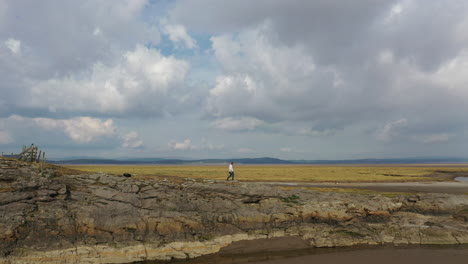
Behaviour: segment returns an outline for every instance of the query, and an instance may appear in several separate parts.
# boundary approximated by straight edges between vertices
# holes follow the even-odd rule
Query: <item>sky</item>
[[[22,145],[36,144],[51,158],[79,156],[115,158],[128,157],[230,158],[267,156],[285,159],[346,159],[369,158],[432,157],[438,156],[468,157],[468,0],[348,0],[344,1],[316,0],[85,0],[0,0],[0,152],[19,153]]]

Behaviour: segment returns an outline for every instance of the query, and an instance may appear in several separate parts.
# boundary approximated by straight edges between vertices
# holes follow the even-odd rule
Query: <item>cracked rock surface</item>
[[[404,195],[390,198],[379,195],[367,195],[326,193],[303,189],[287,190],[258,183],[245,183],[187,179],[174,182],[154,179],[146,180],[100,174],[56,175],[54,169],[40,170],[36,165],[7,159],[0,159],[0,263],[124,263],[154,259],[190,258],[217,252],[222,248],[236,241],[283,237],[299,237],[312,247],[332,247],[339,246],[393,244],[468,244],[468,195],[434,194]]]

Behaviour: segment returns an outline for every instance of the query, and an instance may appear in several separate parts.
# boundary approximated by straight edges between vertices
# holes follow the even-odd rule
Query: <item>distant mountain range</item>
[[[378,159],[360,159],[338,160],[285,160],[268,157],[264,157],[260,158],[248,158],[226,159],[203,159],[193,160],[189,159],[151,158],[117,159],[89,158],[68,159],[64,160],[48,161],[55,164],[139,164],[171,164],[175,165],[180,164],[224,164],[232,162],[240,164],[416,164],[445,163],[468,163],[468,158],[446,157],[411,158]]]

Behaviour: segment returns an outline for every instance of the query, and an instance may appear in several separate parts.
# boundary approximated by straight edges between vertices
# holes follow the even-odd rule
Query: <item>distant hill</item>
[[[197,160],[175,159],[153,158],[123,159],[111,159],[89,158],[85,158],[64,160],[48,161],[57,164],[113,164],[117,165],[122,164],[171,164],[175,165],[180,164],[226,164],[232,162],[240,164],[331,164],[406,164],[457,163],[468,163],[468,158],[454,158],[448,157],[426,158],[409,158],[387,159],[364,159],[342,160],[285,160],[268,157],[263,157],[261,158],[248,158],[226,159],[201,159]]]

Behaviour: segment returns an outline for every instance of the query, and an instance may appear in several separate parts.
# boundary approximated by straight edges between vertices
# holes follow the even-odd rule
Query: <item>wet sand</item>
[[[283,264],[290,263],[299,264],[320,263],[361,264],[365,263],[394,264],[415,264],[419,263],[430,264],[439,264],[443,263],[452,264],[464,264],[468,263],[468,249],[425,249],[422,248],[418,249],[372,249],[330,253],[326,254],[320,254],[303,256],[272,260],[248,262],[251,264]]]
[[[360,246],[333,248],[310,248],[308,243],[298,237],[284,237],[282,238],[264,239],[248,241],[242,241],[236,242],[224,248],[218,253],[188,260],[158,261],[151,261],[141,262],[141,264],[157,264],[164,263],[187,264],[301,264],[317,263],[358,264],[376,264],[416,264],[420,263],[429,264],[464,264],[468,263],[468,245],[454,245],[444,246],[438,245],[412,246],[404,245],[399,247],[391,246]]]
[[[444,247],[436,246],[432,247],[388,248],[345,248],[315,249],[288,251],[264,252],[241,254],[224,254],[220,253],[209,256],[200,257],[190,260],[178,260],[162,262],[156,261],[141,262],[145,264],[160,264],[164,263],[185,264],[292,264],[311,264],[313,263],[340,264],[417,264],[421,263],[428,264],[464,264],[468,263],[468,248],[466,245],[455,247]]]

